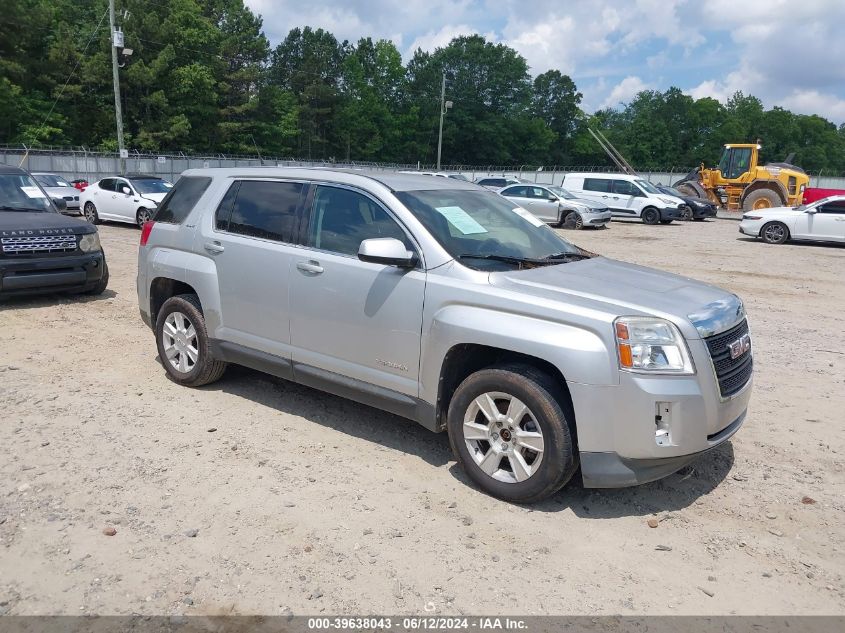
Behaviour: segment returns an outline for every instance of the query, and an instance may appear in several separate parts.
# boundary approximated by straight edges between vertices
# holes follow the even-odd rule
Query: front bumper
[[[692,215],[694,219],[698,219],[713,218],[717,217],[717,210],[714,206],[702,208],[694,205],[689,205],[692,210]]]
[[[581,213],[584,226],[604,226],[610,223],[612,216],[611,211],[596,213]]]
[[[763,223],[762,221],[754,221],[744,220],[740,222],[738,229],[740,233],[755,238],[759,237],[761,228]]]
[[[666,207],[661,209],[660,210],[660,215],[661,221],[675,220],[679,220],[683,218],[683,209],[675,207]]]
[[[0,259],[0,297],[56,292],[82,292],[92,289],[102,278],[106,265],[103,251],[93,253],[53,257],[31,258],[24,257]]]
[[[654,480],[674,472],[701,454],[727,441],[742,426],[751,396],[753,377],[733,396],[722,397],[706,343],[701,339],[687,340],[696,373],[690,376],[650,375],[620,372],[618,385],[590,385],[567,382],[574,407],[583,482],[586,487],[614,487],[627,486]]]

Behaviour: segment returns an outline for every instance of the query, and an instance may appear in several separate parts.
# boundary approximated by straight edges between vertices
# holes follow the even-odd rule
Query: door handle
[[[312,274],[320,274],[324,271],[323,267],[319,265],[319,262],[312,260],[308,261],[301,261],[296,264],[297,268],[301,271]]]
[[[607,195],[601,195],[603,196],[601,197],[606,199],[610,197]]]
[[[206,242],[204,245],[205,250],[211,253],[222,253],[225,249],[223,245],[219,242]]]

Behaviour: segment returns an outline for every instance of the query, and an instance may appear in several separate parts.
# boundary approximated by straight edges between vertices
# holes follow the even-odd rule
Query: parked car
[[[402,170],[398,173],[412,174],[425,175],[456,179],[465,181],[469,181],[464,175],[459,173],[442,172],[422,171]]]
[[[32,172],[31,174],[39,183],[45,191],[53,198],[60,198],[65,201],[66,213],[80,214],[80,204],[79,191],[63,178],[55,174],[43,172]]]
[[[109,273],[96,228],[81,220],[62,215],[45,190],[32,175],[16,167],[0,165],[0,299],[11,296],[63,291],[100,294],[107,288]]]
[[[707,199],[693,196],[689,196],[672,187],[658,184],[654,186],[662,193],[679,198],[685,203],[684,215],[684,219],[699,221],[704,221],[705,219],[717,216],[717,206],[711,201]]]
[[[579,173],[569,173],[564,176],[562,185],[576,196],[606,204],[614,217],[640,218],[645,224],[668,224],[683,217],[685,202],[679,198],[662,193],[655,186],[639,177],[625,174]]]
[[[514,184],[525,183],[529,182],[516,177],[483,177],[475,180],[475,184],[477,184],[490,189],[499,190],[505,187]]]
[[[472,480],[488,493],[511,501],[528,502],[544,499],[565,484],[579,467],[585,487],[626,486],[661,478],[729,439],[745,420],[752,382],[752,350],[742,301],[729,292],[688,278],[596,256],[573,245],[541,221],[495,193],[457,180],[384,172],[370,174],[305,168],[187,170],[141,233],[137,285],[141,319],[154,330],[158,356],[171,380],[191,388],[220,380],[228,363],[237,363],[368,404],[419,422],[433,431],[448,431],[453,452]]]
[[[105,220],[133,223],[140,228],[149,220],[159,204],[174,185],[159,177],[146,175],[130,175],[105,178],[85,188],[80,195],[84,217],[93,225]]]
[[[87,187],[89,183],[87,179],[76,179],[69,182],[75,188],[79,190],[83,190]]]
[[[796,207],[783,207],[750,211],[743,214],[738,230],[745,235],[762,238],[764,242],[771,244],[782,244],[788,240],[803,241],[816,241],[845,242],[845,194],[821,199],[809,204]]]
[[[808,187],[804,189],[802,203],[807,205],[827,197],[836,196],[841,196],[845,195],[845,190],[828,188],[814,188]]]
[[[500,195],[507,197],[545,222],[572,229],[580,229],[591,226],[605,228],[611,219],[611,213],[607,206],[590,200],[580,199],[561,187],[551,186],[518,184],[505,187],[499,191]]]

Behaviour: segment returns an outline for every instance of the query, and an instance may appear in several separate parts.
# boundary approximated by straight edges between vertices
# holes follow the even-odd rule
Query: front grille
[[[741,323],[726,331],[704,339],[707,345],[719,384],[722,397],[728,397],[738,392],[747,384],[751,377],[753,369],[752,349],[750,349],[736,359],[731,358],[729,345],[748,333],[748,322],[744,319]]]
[[[0,238],[0,247],[4,255],[18,255],[41,254],[64,252],[71,252],[77,249],[76,235],[55,235],[53,236],[35,236]]]
[[[79,196],[65,196],[62,198],[66,201],[77,201],[79,200]]]

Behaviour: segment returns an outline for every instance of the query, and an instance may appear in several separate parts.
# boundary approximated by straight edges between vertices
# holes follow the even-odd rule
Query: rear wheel
[[[136,216],[136,222],[139,228],[143,228],[145,223],[151,220],[151,213],[146,207],[142,207],[137,210]]]
[[[161,362],[171,379],[182,385],[196,387],[212,383],[222,376],[226,368],[226,363],[214,359],[211,354],[207,332],[198,296],[192,294],[184,294],[169,298],[162,306],[157,316],[155,329],[157,346]]]
[[[99,223],[99,218],[97,210],[93,202],[89,201],[85,203],[83,210],[83,215],[86,220],[90,223],[95,225]]]
[[[485,492],[502,499],[514,502],[536,502],[548,497],[568,482],[578,465],[572,420],[568,418],[562,405],[564,398],[557,383],[547,375],[528,365],[506,365],[482,370],[467,377],[457,389],[450,403],[447,422],[452,450],[469,477]]]
[[[583,228],[583,219],[577,212],[573,211],[566,212],[563,220],[561,224],[562,228],[573,229],[579,230]]]
[[[642,215],[642,220],[644,224],[651,225],[657,225],[660,221],[660,215],[657,209],[650,207],[643,210]]]
[[[747,211],[752,210],[756,210],[770,208],[781,206],[783,202],[777,193],[769,189],[757,189],[746,196],[743,202],[743,210]]]
[[[789,234],[788,227],[782,223],[778,222],[771,222],[764,225],[761,230],[760,234],[764,242],[771,244],[782,244],[787,241]]]

